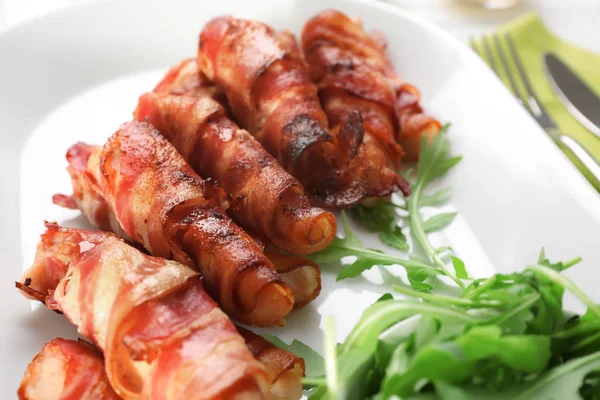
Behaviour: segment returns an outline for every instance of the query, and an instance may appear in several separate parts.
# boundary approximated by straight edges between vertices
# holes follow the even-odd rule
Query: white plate
[[[43,219],[79,226],[84,223],[77,213],[51,205],[50,196],[57,192],[71,193],[64,154],[69,145],[80,140],[101,144],[123,122],[129,119],[139,94],[152,88],[166,68],[182,58],[194,55],[201,26],[211,17],[227,13],[259,19],[280,28],[289,28],[297,33],[308,18],[323,8],[337,8],[353,16],[361,16],[367,28],[378,28],[389,40],[390,55],[398,71],[422,90],[426,108],[443,121],[451,121],[453,152],[464,155],[464,160],[446,180],[454,189],[453,205],[461,216],[434,240],[451,244],[476,276],[520,268],[535,260],[542,245],[553,259],[582,255],[585,263],[569,273],[583,289],[600,301],[597,289],[599,260],[600,198],[479,59],[462,44],[430,24],[387,4],[328,0],[308,1],[285,1],[271,0],[199,2],[146,0],[124,2],[115,1],[84,4],[22,25],[0,35],[0,169],[2,177],[0,252],[3,271],[0,341],[1,350],[0,399],[12,399],[25,367],[44,342],[56,336],[75,337],[75,331],[63,317],[39,307],[35,310],[12,286],[32,260]],[[334,283],[335,271],[324,273],[324,292],[313,305],[289,317],[288,326],[275,332],[286,340],[296,337],[321,349],[321,315],[335,314],[341,341],[365,307],[389,287],[380,283],[377,271],[368,273],[366,278]],[[377,244],[370,235],[362,235],[367,243]]]

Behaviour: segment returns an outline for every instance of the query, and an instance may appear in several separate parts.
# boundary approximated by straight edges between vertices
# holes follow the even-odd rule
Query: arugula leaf
[[[468,274],[466,270],[464,262],[460,259],[454,256],[451,256],[453,266],[455,270],[457,278],[466,279],[468,278]]]
[[[600,351],[592,354],[570,361],[553,369],[544,375],[540,377],[515,393],[512,398],[515,400],[548,399],[574,399],[579,397],[580,391],[586,377],[590,372],[597,371],[600,367]]]
[[[566,277],[560,274],[551,268],[539,265],[529,266],[527,269],[545,277],[553,282],[570,291],[584,304],[586,305],[591,312],[595,314],[597,318],[600,318],[600,308],[582,291],[570,280]]]
[[[428,272],[420,269],[414,269],[407,272],[407,277],[412,288],[416,290],[416,291],[429,293],[433,290],[433,286],[429,284],[424,282],[430,275]]]
[[[261,336],[279,348],[286,350],[304,359],[305,363],[305,373],[307,378],[313,378],[320,377],[325,375],[324,361],[322,356],[307,345],[295,338],[290,345],[286,343],[276,336],[268,334],[261,334]]]
[[[442,129],[437,136],[436,135],[430,143],[424,134],[421,138],[421,148],[417,170],[419,175],[418,180],[426,186],[444,174],[461,160],[461,156],[453,157],[446,157],[450,147],[450,143],[447,137],[447,133],[450,125],[446,124]]]
[[[345,212],[341,212],[341,220],[345,237],[343,238],[336,237],[330,245],[321,251],[309,256],[312,260],[318,264],[336,262],[347,256],[356,256],[356,261],[352,264],[342,269],[338,275],[337,281],[356,276],[376,265],[399,265],[403,267],[408,271],[417,269],[429,275],[444,274],[439,269],[422,262],[403,258],[383,253],[380,250],[365,248],[360,240],[352,231],[347,220]]]
[[[546,256],[544,248],[541,248],[538,258],[537,264],[548,267],[559,272],[564,270],[581,262],[581,256],[564,263],[562,262],[552,263]]]
[[[426,234],[446,226],[455,218],[456,213],[445,213],[432,217],[428,221],[424,221],[420,210],[425,189],[432,182],[443,175],[461,160],[460,156],[452,157],[448,156],[450,145],[447,135],[448,125],[446,125],[434,139],[429,143],[424,135],[421,139],[421,151],[417,167],[418,177],[411,194],[407,200],[408,218],[410,230],[415,239],[425,251],[430,261],[440,269],[460,287],[464,289],[466,285],[447,267],[429,241]]]
[[[377,358],[377,351],[379,344],[379,336],[389,328],[415,315],[430,315],[438,318],[452,320],[462,323],[476,323],[482,320],[482,317],[472,316],[461,310],[455,310],[443,306],[403,300],[383,300],[375,303],[366,310],[360,320],[342,344],[338,346],[338,360],[339,366],[338,379],[343,387],[343,396],[339,399],[363,399],[367,396],[369,387],[363,382],[367,382]],[[326,387],[320,386],[310,398],[315,399],[323,398],[328,391]]]
[[[376,303],[379,302],[387,300],[392,300],[394,298],[392,294],[390,293],[385,293],[376,300]]]
[[[396,216],[395,209],[400,207],[390,201],[382,200],[377,203],[374,207],[367,207],[360,205],[352,209],[351,213],[355,218],[360,220],[370,231],[378,232],[379,238],[384,244],[401,251],[405,251],[409,249],[408,243],[406,237],[399,226],[395,225]]]
[[[454,220],[457,215],[457,212],[446,212],[448,213],[443,213],[435,215],[428,219],[423,222],[422,228],[425,233],[429,233],[433,232],[438,231],[446,227]]]
[[[430,194],[423,194],[420,201],[420,207],[433,206],[438,206],[443,205],[448,202],[451,196],[452,190],[450,187],[447,187]]]
[[[379,237],[382,242],[387,245],[391,247],[401,251],[405,251],[409,249],[407,239],[402,230],[400,226],[394,226],[394,228],[386,231],[380,232]]]

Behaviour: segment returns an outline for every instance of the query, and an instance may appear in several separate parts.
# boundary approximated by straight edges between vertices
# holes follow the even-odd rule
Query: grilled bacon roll
[[[147,120],[167,138],[201,176],[215,179],[231,196],[229,212],[238,224],[262,234],[279,247],[292,253],[301,254],[313,253],[329,245],[335,237],[336,223],[334,215],[320,208],[311,206],[300,183],[282,168],[247,131],[241,129],[227,117],[225,109],[207,93],[202,94],[197,90],[192,90],[189,96],[179,96],[151,93],[141,95],[134,117],[140,121]],[[185,77],[178,76],[172,92],[180,93]],[[196,65],[195,59],[182,65],[185,72],[188,65]],[[167,86],[164,81],[159,86],[163,92]],[[173,75],[171,70],[165,79]],[[183,87],[198,87],[184,84]],[[183,68],[181,64],[174,68]]]
[[[420,153],[421,137],[425,136],[429,142],[441,131],[442,127],[439,121],[426,113],[420,105],[420,92],[416,87],[403,81],[400,77],[395,77],[396,86],[397,100],[395,106],[395,113],[400,126],[399,142],[405,150],[406,154],[405,161],[417,161]]]
[[[101,193],[127,235],[135,241],[142,244],[152,255],[174,259],[201,271],[207,291],[214,297],[229,316],[247,324],[263,326],[282,325],[285,317],[293,307],[294,298],[290,288],[280,280],[278,273],[250,236],[230,220],[221,207],[221,198],[213,193],[213,186],[199,178],[169,142],[147,123],[133,122],[124,125],[111,137],[106,145],[89,151],[90,146],[77,144],[68,151],[72,171],[85,165],[86,169],[80,176],[73,175],[74,194],[72,202],[85,209],[86,204],[78,197],[78,193],[89,191]]]
[[[19,400],[122,400],[112,388],[106,374],[103,355],[91,344],[81,340],[77,341],[58,338],[48,342],[29,364],[18,391]],[[248,330],[238,327],[238,331],[245,341],[246,345],[255,358],[264,365],[272,384],[270,392],[270,400],[286,400],[299,399],[302,395],[302,379],[305,369],[304,360],[285,350],[276,347],[268,341]]]
[[[120,400],[121,398],[115,393],[110,384],[104,369],[104,362],[102,354],[90,344],[84,341],[76,341],[57,338],[45,344],[41,351],[35,357],[28,366],[23,379],[18,390],[18,399],[23,400]]]
[[[384,53],[384,49],[364,31],[358,22],[353,21],[339,11],[325,11],[310,19],[304,26],[301,38],[303,51],[310,69],[311,77],[318,87],[322,104],[332,126],[340,125],[352,112],[359,111],[362,117],[366,141],[372,142],[385,154],[387,163],[391,168],[398,169],[403,152],[401,147],[397,144],[395,134],[397,129],[394,113],[396,94],[385,72],[391,67]]]
[[[129,239],[128,235],[124,231],[111,208],[110,204],[105,200],[97,185],[94,185],[87,175],[87,164],[92,152],[98,147],[82,143],[78,143],[70,148],[67,153],[66,157],[69,164],[67,168],[72,180],[73,193],[70,197],[63,194],[55,194],[52,199],[53,203],[69,209],[79,209],[84,215],[89,222],[99,229],[112,232],[125,239]]]
[[[267,245],[265,249],[265,254],[269,260],[277,270],[283,282],[287,284],[291,289],[295,299],[294,305],[294,309],[298,309],[306,305],[315,299],[319,294],[321,290],[321,274],[319,265],[305,257],[283,253],[273,245]]]
[[[86,162],[96,147],[80,143],[70,148],[67,155],[74,193],[70,196],[59,194],[53,196],[54,203],[63,207],[81,210],[91,223],[103,230],[111,231],[123,238],[131,240],[123,230],[109,204],[101,195],[97,186],[86,176],[87,168]],[[283,253],[267,242],[263,237],[252,232],[251,236],[256,244],[265,254],[277,271],[282,281],[289,286],[294,297],[294,309],[301,308],[316,298],[321,290],[320,266],[308,259],[303,257]]]
[[[377,147],[363,141],[364,131],[359,113],[351,113],[346,120],[329,131],[327,116],[320,105],[316,87],[310,78],[308,69],[293,36],[288,33],[279,33],[261,22],[222,17],[210,21],[201,32],[198,59],[199,67],[204,74],[224,90],[232,110],[240,124],[254,135],[285,169],[297,178],[318,202],[333,207],[351,207],[367,197],[386,195],[399,188],[408,194],[408,185],[396,172],[386,168],[381,152]]]
[[[238,331],[245,340],[248,347],[257,360],[263,363],[269,375],[272,386],[270,392],[271,400],[283,400],[298,399],[302,397],[302,384],[301,379],[305,374],[305,363],[303,359],[290,352],[279,348],[267,340],[244,328],[237,327]]]
[[[367,34],[359,21],[351,19],[339,11],[328,10],[320,13],[307,22],[302,33],[302,46],[314,82],[318,85],[320,98],[332,125],[337,125],[346,119],[348,114],[356,110],[360,112],[364,121],[365,141],[374,142],[384,153],[389,166],[395,169],[399,167],[403,152],[397,141],[406,147],[407,159],[414,160],[418,155],[421,134],[429,136],[437,134],[441,126],[436,120],[425,114],[418,104],[419,94],[415,87],[404,82],[397,76],[391,63],[385,53],[386,44],[382,37]]]
[[[80,334],[88,338],[105,354],[105,372],[115,392],[124,399],[264,399],[270,387],[266,370],[254,357],[232,323],[205,292],[198,273],[180,263],[146,255],[109,233],[66,228],[47,223],[47,230],[42,236],[34,263],[16,285],[28,296],[42,301],[51,309],[62,312],[77,327]]]

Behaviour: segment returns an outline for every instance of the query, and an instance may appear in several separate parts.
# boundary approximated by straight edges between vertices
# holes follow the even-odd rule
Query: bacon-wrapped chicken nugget
[[[341,123],[354,111],[359,111],[364,121],[365,141],[375,143],[386,156],[387,163],[392,168],[398,169],[403,152],[397,142],[405,146],[408,161],[415,160],[418,156],[421,135],[425,134],[428,138],[438,133],[441,127],[437,121],[423,112],[419,105],[419,93],[415,87],[404,82],[396,73],[385,52],[385,43],[380,36],[367,34],[359,21],[351,19],[339,11],[328,10],[320,13],[307,22],[302,33],[302,46],[313,80],[319,86],[319,95],[330,122],[334,126]]]
[[[282,168],[247,131],[241,129],[227,117],[225,109],[209,95],[182,96],[148,93],[140,97],[134,116],[141,121],[148,121],[167,138],[201,176],[217,180],[224,190],[231,195],[229,212],[240,225],[262,234],[279,247],[290,252],[300,254],[313,253],[326,247],[335,237],[336,228],[335,215],[322,209],[311,206],[300,183]]]
[[[41,300],[50,308],[63,313],[77,327],[80,334],[88,338],[105,354],[105,372],[115,392],[124,399],[264,399],[270,387],[266,370],[254,357],[232,323],[205,292],[199,274],[180,263],[146,255],[109,233],[67,228],[47,223],[47,230],[42,236],[33,266],[28,269],[17,286],[30,297]]]
[[[232,110],[242,127],[246,128],[277,160],[285,169],[297,178],[317,201],[332,207],[350,207],[371,196],[384,196],[399,188],[406,193],[410,192],[407,183],[394,171],[387,168],[383,155],[378,147],[363,140],[364,131],[359,113],[351,113],[342,123],[331,127],[319,102],[317,88],[311,80],[308,69],[293,36],[287,32],[279,33],[261,22],[225,17],[210,20],[201,33],[198,58],[201,71],[211,80],[224,90]]]
[[[84,341],[76,341],[57,338],[45,344],[41,351],[35,357],[28,366],[18,391],[18,400],[118,400],[122,399],[113,390],[105,372],[103,355],[92,345]]]
[[[107,202],[124,232],[135,241],[141,244],[153,255],[177,260],[202,272],[207,291],[216,299],[227,314],[244,323],[263,326],[283,324],[285,317],[293,307],[294,298],[290,288],[280,280],[278,273],[250,236],[230,220],[221,207],[221,200],[211,184],[204,181],[194,172],[169,142],[147,123],[134,122],[123,125],[102,148],[78,144],[70,149],[68,155],[72,171],[86,165],[84,173],[72,175],[75,188],[72,202],[85,209],[86,197],[77,194],[91,191],[102,196]],[[63,204],[67,203],[63,196],[59,198]]]

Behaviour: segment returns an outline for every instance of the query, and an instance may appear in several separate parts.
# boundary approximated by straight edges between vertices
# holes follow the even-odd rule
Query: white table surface
[[[600,54],[600,0],[521,0],[519,5],[507,10],[497,11],[483,10],[467,4],[466,0],[384,0],[407,9],[432,21],[462,40],[466,40],[471,36],[476,36],[491,31],[518,16],[531,11],[539,13],[548,26],[561,37]],[[82,2],[88,0],[0,0],[0,31],[6,28],[65,6]]]

